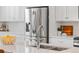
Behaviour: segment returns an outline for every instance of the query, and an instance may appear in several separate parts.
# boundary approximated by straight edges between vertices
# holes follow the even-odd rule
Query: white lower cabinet
[[[71,39],[67,38],[63,38],[53,37],[49,39],[49,44],[52,44],[53,46],[64,47],[69,48],[73,47],[73,40],[70,38]]]

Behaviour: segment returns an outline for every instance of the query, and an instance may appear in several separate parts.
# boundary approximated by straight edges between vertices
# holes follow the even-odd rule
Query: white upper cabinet
[[[24,7],[19,7],[21,6],[17,7],[19,6],[2,6],[4,7],[0,7],[0,21],[24,21]]]
[[[78,6],[70,6],[65,8],[68,8],[65,10],[67,10],[66,14],[67,12],[67,16],[69,20],[74,20],[72,21],[78,20]]]
[[[56,21],[78,21],[78,6],[58,6],[54,9],[56,9]]]
[[[56,17],[56,21],[58,21],[65,20],[66,14],[66,7],[62,6],[56,6],[55,11],[56,16],[54,17]]]

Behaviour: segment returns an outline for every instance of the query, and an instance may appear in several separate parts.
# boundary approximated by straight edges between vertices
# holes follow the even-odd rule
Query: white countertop
[[[27,47],[26,49],[26,53],[79,53],[79,48],[77,47],[70,48],[66,50],[60,51],[51,50],[39,48],[40,49],[33,47]]]
[[[69,50],[62,51],[62,53],[79,53],[79,47],[74,47],[72,48],[67,49]]]

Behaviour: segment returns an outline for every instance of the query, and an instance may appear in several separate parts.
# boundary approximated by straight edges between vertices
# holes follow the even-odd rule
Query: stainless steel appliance
[[[79,37],[74,37],[74,41],[73,46],[75,47],[79,47]]]
[[[43,6],[39,7],[31,7],[25,8],[29,10],[29,19],[28,17],[30,24],[29,32],[30,34],[30,39],[31,37],[30,41],[33,46],[32,42],[33,43],[36,42],[36,45],[39,45],[39,43],[48,43],[48,7],[44,6],[46,7],[41,7]]]

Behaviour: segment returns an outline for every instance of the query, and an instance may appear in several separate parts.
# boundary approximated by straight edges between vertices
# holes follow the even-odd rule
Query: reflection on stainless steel
[[[30,25],[30,21],[29,23],[26,23],[26,32],[29,32],[30,28],[29,30]]]
[[[48,39],[47,34],[47,7],[38,8],[40,7],[36,8],[30,8],[25,10],[29,10],[29,16],[28,14],[29,18],[28,18],[30,22],[30,28],[29,32],[30,36],[29,34],[30,37],[26,36],[28,37],[25,38],[30,40],[30,44],[29,45],[36,45],[39,49],[40,45],[40,42],[45,43],[47,42],[47,37]],[[27,15],[26,14],[26,16],[27,16]],[[27,19],[26,18],[26,20],[27,20]],[[32,44],[32,43],[33,43],[34,44]]]
[[[40,46],[40,41],[41,39],[39,33],[42,28],[44,32],[44,29],[42,25],[41,24],[38,28],[36,34],[37,32],[36,36],[37,34],[37,48],[41,47]]]

